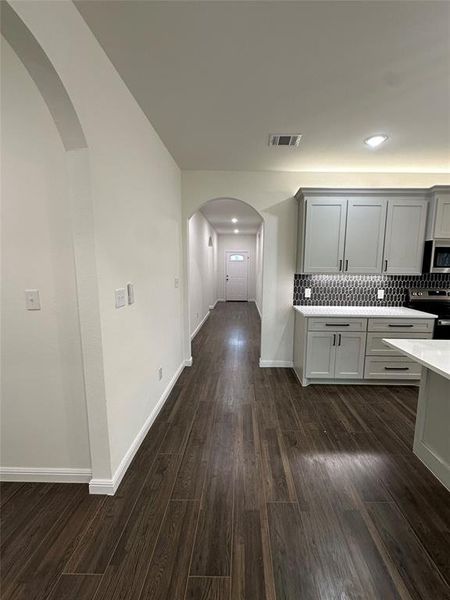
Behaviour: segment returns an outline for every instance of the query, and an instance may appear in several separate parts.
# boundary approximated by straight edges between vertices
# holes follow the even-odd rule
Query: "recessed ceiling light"
[[[376,134],[364,140],[366,145],[370,146],[371,148],[375,148],[379,146],[386,141],[387,141],[388,137],[387,135],[383,134]]]
[[[234,233],[237,234],[239,233],[239,229],[234,229]]]
[[[234,217],[231,219],[232,223],[237,223],[238,221],[239,220],[235,217]]]

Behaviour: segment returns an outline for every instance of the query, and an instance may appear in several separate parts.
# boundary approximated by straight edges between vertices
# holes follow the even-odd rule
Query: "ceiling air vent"
[[[299,146],[302,136],[301,134],[270,134],[269,137],[269,143],[268,141],[269,146],[278,146],[293,147],[295,148]]]

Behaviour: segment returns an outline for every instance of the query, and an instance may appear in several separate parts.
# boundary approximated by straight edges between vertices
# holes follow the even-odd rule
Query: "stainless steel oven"
[[[425,242],[424,252],[423,269],[423,273],[450,273],[450,240],[430,240]]]
[[[408,289],[407,301],[404,306],[437,315],[435,322],[433,338],[450,340],[450,288],[439,288],[435,289],[419,288]]]

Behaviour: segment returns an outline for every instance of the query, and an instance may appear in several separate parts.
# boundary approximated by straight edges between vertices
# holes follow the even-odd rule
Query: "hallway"
[[[194,365],[185,369],[134,460],[114,497],[88,496],[87,486],[71,484],[2,483],[2,600],[139,600],[226,600],[381,599],[402,598],[449,599],[450,567],[448,557],[450,510],[449,495],[411,452],[417,392],[414,387],[316,386],[301,388],[290,369],[259,369],[260,320],[254,303],[219,303],[193,342]]]

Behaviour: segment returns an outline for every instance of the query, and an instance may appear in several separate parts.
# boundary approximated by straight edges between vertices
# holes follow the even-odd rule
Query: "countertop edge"
[[[395,339],[383,338],[382,340],[385,344],[394,349],[402,353],[416,362],[422,365],[428,369],[449,380],[450,380],[450,371],[444,371],[432,363],[423,359],[418,357],[413,353],[406,350],[398,346]]]
[[[407,307],[368,307],[365,315],[363,311],[358,313],[350,314],[352,308],[365,309],[366,307],[354,306],[327,306],[303,305],[293,305],[294,309],[305,317],[326,317],[324,318],[340,317],[338,310],[343,308],[342,312],[347,314],[341,315],[350,318],[406,318],[429,319],[434,319],[438,318],[438,315],[408,308],[408,313],[387,314],[383,315],[375,312],[371,313],[370,308],[381,308],[392,309],[393,313],[395,313],[395,309],[401,309]],[[307,314],[309,308],[318,309],[318,308],[323,309],[323,313]]]

